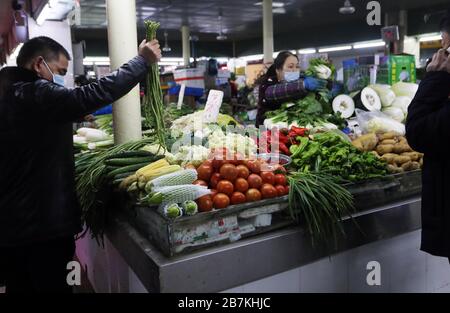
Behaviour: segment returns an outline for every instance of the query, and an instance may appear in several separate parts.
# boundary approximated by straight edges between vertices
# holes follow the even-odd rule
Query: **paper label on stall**
[[[185,84],[182,84],[180,90],[178,100],[177,109],[180,110],[182,106],[184,98],[186,86]]]
[[[205,108],[204,113],[204,122],[209,123],[213,123],[217,122],[218,117],[220,108],[222,104],[224,93],[223,91],[215,90],[210,90]]]

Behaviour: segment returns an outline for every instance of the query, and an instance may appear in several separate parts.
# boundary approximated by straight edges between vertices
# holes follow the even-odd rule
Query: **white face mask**
[[[65,80],[64,76],[58,74],[54,74],[49,67],[46,61],[44,59],[43,61],[48,70],[52,76],[52,80],[54,83],[63,87],[65,86]]]
[[[300,71],[295,71],[291,72],[284,72],[284,77],[285,81],[290,82],[298,80],[300,77]]]

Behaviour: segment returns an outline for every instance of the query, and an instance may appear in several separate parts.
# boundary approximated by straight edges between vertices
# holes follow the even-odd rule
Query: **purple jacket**
[[[256,121],[256,126],[263,125],[265,119],[265,115],[267,111],[275,110],[280,108],[281,104],[290,100],[296,100],[306,96],[308,91],[305,89],[303,79],[291,82],[278,82],[278,78],[274,77],[269,79],[259,86],[259,92],[258,111]]]

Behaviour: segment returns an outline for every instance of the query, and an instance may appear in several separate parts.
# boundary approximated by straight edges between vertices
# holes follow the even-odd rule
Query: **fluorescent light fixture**
[[[420,36],[419,37],[419,42],[439,41],[442,40],[442,36],[439,34],[425,34]]]
[[[110,66],[110,62],[95,62],[95,65],[98,66]]]
[[[94,63],[101,62],[110,62],[110,58],[108,57],[85,57],[83,60],[83,62],[90,62]]]
[[[319,53],[329,52],[338,51],[351,50],[352,48],[353,47],[349,45],[347,46],[340,46],[325,48],[319,49]]]
[[[158,65],[163,66],[175,66],[175,67],[180,65],[179,63],[175,62],[159,62]]]
[[[256,55],[251,55],[242,57],[240,58],[248,62],[251,61],[256,61],[261,60],[265,57],[264,56],[263,54],[260,54]]]
[[[216,58],[216,60],[220,63],[226,63],[230,60],[227,58]]]
[[[282,8],[274,8],[272,12],[275,14],[286,14],[286,10],[283,6]]]
[[[273,8],[283,8],[285,5],[285,3],[281,2],[273,2],[272,4]],[[264,3],[260,2],[258,2],[253,5],[260,6]]]
[[[353,47],[355,49],[362,49],[367,48],[378,47],[385,46],[385,43],[382,41],[377,41],[375,42],[363,42],[354,44]]]
[[[298,53],[301,54],[312,54],[317,52],[318,51],[314,48],[309,48],[307,49],[302,49],[298,50]]]

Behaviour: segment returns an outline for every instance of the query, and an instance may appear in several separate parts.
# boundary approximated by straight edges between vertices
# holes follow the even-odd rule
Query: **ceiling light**
[[[442,36],[440,35],[430,34],[426,34],[428,35],[423,35],[419,37],[419,42],[425,42],[434,41],[438,41],[442,40]]]
[[[263,54],[260,54],[256,55],[252,55],[241,57],[242,60],[243,58],[243,60],[248,62],[251,61],[258,61],[263,59],[264,55]]]
[[[337,47],[332,47],[319,49],[319,53],[330,52],[337,51],[341,51],[348,50],[352,49],[352,46],[335,46]]]
[[[378,47],[385,46],[385,42],[381,41],[377,41],[375,42],[363,42],[354,44],[353,47],[355,49],[360,49],[367,48]]]
[[[273,13],[278,14],[284,14],[286,13],[286,9],[283,7],[279,8],[274,8],[272,11]]]
[[[273,2],[272,5],[274,8],[283,8],[285,5],[285,3],[281,2]],[[260,2],[258,2],[253,5],[260,6],[264,3]]]
[[[339,9],[339,12],[342,14],[352,14],[356,11],[355,7],[353,7],[350,1],[351,0],[347,0],[344,2],[344,6]]]
[[[301,54],[312,54],[317,52],[318,51],[314,48],[310,48],[308,49],[302,49],[298,50],[298,53]]]

